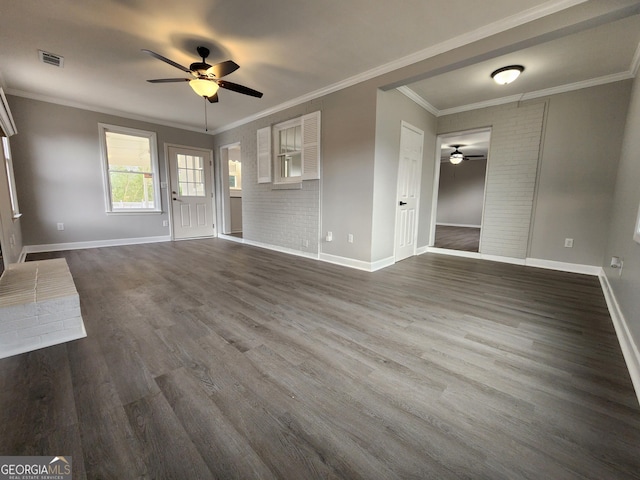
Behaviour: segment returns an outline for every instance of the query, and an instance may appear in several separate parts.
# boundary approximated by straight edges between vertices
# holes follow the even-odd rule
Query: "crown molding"
[[[212,135],[212,131],[206,132],[199,128],[179,123],[169,122],[156,118],[133,114],[128,112],[112,109],[99,107],[40,94],[14,89],[6,89],[5,91],[7,94],[20,97],[79,109],[99,113],[116,116],[123,118],[174,128]]]
[[[414,90],[407,86],[402,86],[397,88],[398,91],[416,103],[427,111],[433,115],[437,117],[440,111],[423,98],[418,95]]]
[[[551,0],[545,3],[510,16],[401,58],[353,76],[336,83],[293,99],[208,132],[203,132],[199,128],[183,124],[164,121],[160,119],[137,115],[113,109],[103,108],[14,89],[7,89],[7,93],[22,97],[121,117],[186,130],[213,135],[221,133],[301,104],[324,96],[413,64],[489,37],[539,19],[587,2],[589,0]]]
[[[587,0],[552,0],[543,4],[479,28],[396,60],[361,73],[321,89],[309,93],[211,131],[215,135],[232,129],[281,111],[321,97],[413,64],[489,37],[586,2]]]
[[[440,110],[434,107],[408,87],[398,87],[400,91],[430,113],[438,117],[469,111],[511,103],[535,99],[582,89],[630,79],[635,76],[631,71],[627,71],[563,85],[526,93],[493,99],[481,102]]]
[[[632,75],[634,77],[636,76],[640,67],[640,42],[637,47],[631,63],[629,71]]]

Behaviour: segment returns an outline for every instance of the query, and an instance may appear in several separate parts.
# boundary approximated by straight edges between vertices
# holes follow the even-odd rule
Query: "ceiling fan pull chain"
[[[208,128],[207,111],[207,98],[205,97],[203,97],[204,103],[204,107],[205,125],[205,132],[208,132]]]

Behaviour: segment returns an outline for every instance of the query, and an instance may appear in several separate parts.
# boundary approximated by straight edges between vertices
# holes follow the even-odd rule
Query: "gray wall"
[[[167,181],[164,143],[170,143],[210,149],[213,145],[212,137],[203,133],[192,132],[14,96],[9,96],[8,100],[19,132],[12,140],[15,173],[20,207],[23,214],[22,221],[24,244],[29,245],[165,236],[170,234],[168,227],[162,227],[163,220],[168,220],[166,188],[162,192],[162,214],[149,214],[106,215],[105,210],[104,192],[99,142],[98,123],[105,123],[157,132],[161,181]],[[55,226],[59,221],[65,224],[65,231],[58,231]]]
[[[607,276],[622,312],[625,317],[636,345],[640,345],[640,244],[634,242],[632,236],[640,202],[640,191],[638,184],[640,177],[640,122],[640,80],[637,76],[634,81],[624,134],[621,153],[610,216],[607,241],[602,262]],[[622,271],[609,268],[610,256],[618,256],[624,260],[624,266]]]
[[[537,196],[529,257],[580,264],[600,266],[607,239],[607,227],[610,216],[618,162],[620,155],[631,85],[630,80],[575,91],[549,97]],[[574,238],[574,248],[564,248],[564,238]]]
[[[480,226],[482,221],[486,167],[486,159],[478,159],[465,161],[458,165],[454,165],[447,161],[440,164],[440,172],[438,192],[437,217],[435,221],[439,224],[445,224],[467,226]]]
[[[217,147],[241,141],[243,173],[243,237],[248,240],[309,253],[319,253],[369,262],[371,257],[371,233],[373,186],[373,165],[375,130],[375,89],[371,84],[363,83],[249,123],[215,136],[216,154],[220,154]],[[271,184],[257,184],[256,165],[256,130],[317,110],[321,110],[321,181],[302,181],[302,190],[275,190]],[[333,233],[333,241],[327,243],[324,239],[328,230]],[[354,243],[348,243],[348,234],[353,234]],[[302,246],[305,240],[309,240],[309,247]]]
[[[383,260],[394,255],[397,182],[400,146],[401,124],[403,120],[424,131],[423,159],[417,246],[426,246],[429,238],[433,189],[433,178],[435,166],[436,118],[395,89],[387,92],[379,91],[377,97],[375,154],[375,170],[373,204],[373,224],[371,261]]]
[[[5,266],[17,262],[22,250],[21,218],[13,219],[13,215],[8,180],[5,168],[5,160],[2,146],[0,143],[0,244],[2,248],[3,259]],[[9,138],[11,147],[17,137],[15,135]]]

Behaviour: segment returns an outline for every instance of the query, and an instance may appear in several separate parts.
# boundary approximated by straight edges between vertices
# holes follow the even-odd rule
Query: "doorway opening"
[[[452,134],[440,135],[439,140],[440,150],[435,189],[437,195],[435,204],[436,210],[433,232],[432,245],[437,248],[469,252],[480,253],[485,191],[491,131],[490,129],[477,129]]]
[[[238,238],[242,238],[243,234],[242,199],[242,172],[241,149],[240,143],[235,143],[221,147],[220,153],[221,165],[222,191],[222,234],[229,235]]]

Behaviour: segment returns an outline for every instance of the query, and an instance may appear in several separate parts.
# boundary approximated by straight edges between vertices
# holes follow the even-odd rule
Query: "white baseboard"
[[[529,266],[548,269],[589,275],[598,276],[602,270],[602,268],[598,266],[561,262],[542,259],[528,258],[526,260],[526,265]]]
[[[574,273],[598,276],[601,270],[601,267],[590,265],[577,264],[540,259],[530,258],[523,259],[501,256],[491,255],[474,252],[460,251],[426,246],[419,248],[417,254],[432,253],[444,254],[454,256],[480,259],[505,263],[535,267],[567,272]]]
[[[267,244],[246,239],[240,239],[236,237],[230,237],[225,235],[219,237],[235,241],[242,241],[238,243],[240,243],[270,250],[306,258],[318,260],[318,254],[316,253],[305,252],[285,247],[276,246],[276,245]]]
[[[391,257],[374,262],[367,262],[323,253],[315,254],[273,245],[223,234],[219,234],[219,238],[270,250],[325,262],[365,271],[372,272],[394,264],[395,258]]]
[[[369,272],[373,272],[389,266],[395,263],[395,257],[390,257],[374,262],[369,262],[343,257],[320,252],[319,260],[329,263],[365,271]]]
[[[218,234],[218,238],[221,238],[227,240],[234,241],[238,243],[245,243],[242,237],[237,237],[232,235],[226,234]]]
[[[640,403],[640,352],[632,336],[625,318],[621,310],[607,276],[602,268],[598,276],[601,284],[602,289],[608,308],[621,348],[639,403]]]
[[[24,246],[23,250],[25,258],[28,253],[34,253],[60,251],[95,248],[141,244],[166,242],[171,241],[171,236],[158,236],[154,237],[145,237],[103,240],[51,244],[33,245]]]

